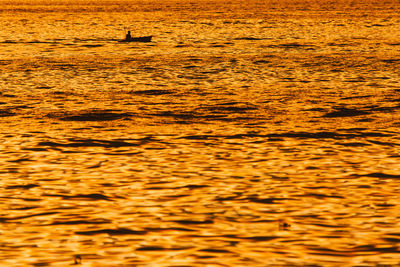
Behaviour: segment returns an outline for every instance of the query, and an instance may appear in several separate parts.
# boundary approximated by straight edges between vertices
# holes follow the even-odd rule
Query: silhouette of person
[[[132,36],[131,38],[131,31],[127,31],[129,32],[126,34],[126,40],[131,40]]]

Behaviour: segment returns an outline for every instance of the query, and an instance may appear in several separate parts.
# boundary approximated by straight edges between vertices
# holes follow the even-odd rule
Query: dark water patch
[[[100,224],[104,224],[113,222],[111,220],[101,219],[97,220],[82,220],[64,221],[55,221],[47,225],[81,225],[79,224],[91,225],[96,224],[94,225]]]
[[[400,233],[386,233],[387,235],[391,235],[398,236],[400,237]]]
[[[245,237],[233,235],[224,235],[224,237],[228,237],[230,238],[244,240],[248,240],[254,242],[262,242],[274,240],[280,237],[274,236],[253,236]]]
[[[370,177],[384,179],[400,179],[400,175],[396,175],[381,173],[369,173],[371,174],[358,175],[361,177]]]
[[[253,197],[249,197],[243,200],[249,200],[251,202],[265,204],[280,204],[275,201],[289,200],[289,198],[263,198]]]
[[[182,48],[191,47],[194,45],[184,44],[179,44],[174,47],[178,48]]]
[[[385,238],[382,238],[382,240],[393,243],[400,243],[400,238],[387,237],[383,237]]]
[[[331,46],[341,47],[354,46],[359,44],[357,43],[348,42],[350,43],[339,42],[339,43],[330,42],[326,45]]]
[[[6,40],[2,42],[0,42],[1,43],[10,44],[19,43],[16,41],[10,40]]]
[[[37,187],[39,187],[39,185],[35,184],[27,184],[25,185],[18,185],[6,186],[6,189],[29,189]]]
[[[388,26],[390,25],[379,24],[375,23],[377,24],[366,25],[366,27],[383,27]]]
[[[347,143],[336,143],[337,145],[341,145],[347,147],[362,147],[369,146],[371,145],[367,143],[355,142],[351,142]]]
[[[1,60],[0,58],[0,65],[4,65],[2,66],[6,65],[9,65],[13,63],[13,60]],[[0,97],[2,94],[2,92],[0,92]]]
[[[114,153],[104,153],[104,155],[109,155],[111,156],[116,155],[123,156],[121,155],[128,156],[132,156],[141,154],[143,152],[130,152],[126,153],[120,152],[116,152]],[[62,152],[65,153],[65,151]]]
[[[257,64],[266,64],[271,62],[272,61],[264,60],[259,60],[255,61],[252,63]]]
[[[324,114],[322,117],[332,118],[343,117],[350,117],[363,115],[367,115],[371,113],[372,112],[362,110],[349,108],[344,108],[344,107],[342,108],[337,108],[337,110]]]
[[[151,190],[155,190],[172,189],[190,189],[190,190],[203,188],[210,187],[207,185],[199,185],[192,184],[183,186],[175,187],[170,187],[156,186],[152,186],[145,189]],[[189,196],[185,194],[183,195],[179,195],[179,197]],[[151,184],[155,184],[153,183],[148,183]],[[177,197],[177,195],[173,196],[176,197]],[[159,183],[154,183],[157,184]]]
[[[357,122],[372,122],[375,120],[371,118],[364,118],[362,119],[358,119]]]
[[[11,94],[1,94],[2,97],[14,98],[18,96],[17,95]]]
[[[382,60],[382,62],[390,64],[395,63],[396,63],[400,62],[400,59],[386,59]]]
[[[394,98],[396,99],[389,98],[388,97],[387,102],[400,102],[400,98]],[[399,92],[400,92],[400,89],[397,89],[393,90],[395,95],[396,94]]]
[[[387,107],[382,107],[372,106],[368,107],[370,112],[386,112],[386,113],[395,111],[395,110],[400,108],[400,107],[398,104],[397,106]]]
[[[352,133],[348,133],[326,132],[318,132],[314,133],[300,132],[287,132],[289,133],[273,134],[264,135],[267,137],[286,137],[290,138],[311,139],[346,139],[360,137],[378,137],[391,136],[391,135],[380,133],[370,132]]]
[[[282,177],[271,175],[271,179],[279,181],[287,181],[291,179],[288,177]]]
[[[214,140],[222,138],[223,139],[234,139],[257,138],[268,138],[268,141],[282,141],[282,138],[288,138],[311,139],[347,139],[359,137],[387,137],[393,135],[383,133],[371,132],[349,133],[325,132],[318,132],[314,133],[304,132],[289,132],[287,133],[265,134],[266,135],[260,134],[252,133],[229,135],[191,135],[179,137],[177,139],[199,140]]]
[[[153,71],[157,70],[157,68],[148,66],[140,66],[139,68],[142,70],[149,71]]]
[[[208,255],[190,255],[192,256],[199,259],[211,259],[216,258],[216,256]]]
[[[219,103],[216,105],[221,106],[228,106],[237,105],[241,103],[239,102],[226,102],[222,103]],[[216,100],[218,100],[217,98]]]
[[[11,108],[16,110],[19,109],[30,109],[33,107],[26,105],[14,105],[9,108]]]
[[[344,80],[344,82],[353,83],[359,83],[366,82],[366,79],[363,77],[358,77],[356,78],[352,78]]]
[[[149,190],[159,190],[172,189],[171,187],[155,186],[150,186],[152,187],[147,187],[144,189]],[[187,195],[175,195],[174,197],[177,198],[175,197],[189,196]]]
[[[212,220],[174,220],[176,221],[172,221],[174,222],[185,225],[195,225],[208,224],[212,224],[215,222]]]
[[[296,196],[299,197],[311,197],[319,199],[332,198],[344,199],[345,197],[337,195],[330,195],[315,193],[306,193],[308,194],[298,195]]]
[[[316,170],[320,169],[320,167],[314,166],[308,166],[304,168],[307,170]]]
[[[63,199],[64,199],[71,200],[69,199],[76,200],[93,200],[95,201],[100,200],[104,200],[111,201],[110,197],[104,195],[102,194],[94,193],[92,194],[83,194],[71,195],[53,194],[43,194],[43,196],[54,197],[60,197]]]
[[[388,146],[400,146],[400,143],[388,142],[383,142],[375,140],[367,140],[368,142],[379,145]]]
[[[203,60],[203,58],[195,56],[188,56],[188,61],[191,62],[196,62],[194,63],[202,62]]]
[[[256,41],[263,40],[262,38],[252,37],[240,37],[233,39],[236,40],[243,40]]]
[[[77,44],[73,43],[64,43],[63,45],[67,47],[77,46]]]
[[[86,167],[88,169],[93,169],[98,168],[102,166],[104,162],[108,162],[106,161],[101,161],[96,164]]]
[[[29,210],[33,209],[40,208],[40,206],[26,206],[22,207],[17,207],[11,209],[13,210]]]
[[[128,92],[131,94],[140,95],[147,95],[151,96],[158,95],[166,95],[173,94],[174,92],[170,90],[164,90],[153,89],[149,90],[141,90]]]
[[[174,113],[170,111],[162,111],[164,112],[154,113],[149,115],[156,116],[167,117],[171,117],[175,119],[182,120],[187,120],[216,119],[216,120],[221,119],[227,117],[224,115],[207,115],[197,114],[193,112],[186,112]]]
[[[12,160],[7,160],[7,162],[16,163],[24,162],[28,161],[32,161],[31,159],[27,158],[23,157],[25,158],[21,158]]]
[[[190,69],[199,68],[199,66],[191,65],[187,65],[189,66],[183,66],[184,69]]]
[[[293,43],[289,43],[274,45],[268,45],[265,47],[274,48],[279,48],[287,50],[290,49],[300,49],[309,50],[313,50],[315,49],[313,45],[304,44],[300,44],[300,43],[295,42]]]
[[[17,114],[7,109],[2,109],[4,110],[0,110],[0,117],[9,117],[14,116]]]
[[[112,236],[115,235],[144,235],[148,232],[147,231],[141,230],[133,230],[126,228],[119,228],[115,229],[104,229],[88,231],[79,231],[75,232],[75,234],[82,235],[87,235],[91,236],[92,235],[103,234],[107,234]]]
[[[238,200],[242,195],[242,193],[238,193],[234,195],[223,196],[219,196],[215,197],[215,201],[223,201]]]
[[[56,112],[58,113],[51,113],[47,114],[47,117],[61,120],[62,121],[110,121],[129,118],[133,116],[133,114],[128,112],[118,112],[107,110],[88,110],[90,111],[85,110],[87,111],[82,111],[71,113],[73,112],[62,113]]]
[[[38,86],[37,89],[51,89],[54,87],[48,86]]]
[[[53,44],[56,42],[52,41],[46,41],[32,40],[34,41],[19,42],[19,43],[34,44]]]
[[[151,228],[146,228],[144,229],[150,232],[154,232],[171,231],[176,231],[191,232],[196,231],[196,230],[188,228],[178,227],[159,228],[149,227]]]
[[[142,142],[134,143],[130,143],[123,141],[111,141],[107,140],[89,139],[78,140],[80,139],[77,140],[72,141],[74,142],[66,143],[60,143],[49,141],[39,142],[37,146],[61,147],[97,147],[112,148],[127,147],[138,146],[142,144]]]
[[[384,203],[380,204],[377,204],[374,206],[386,208],[391,207],[397,206],[395,204],[391,204]]]
[[[360,245],[362,246],[357,246],[352,248],[351,251],[356,252],[371,252],[388,253],[400,253],[397,246],[387,247],[381,247],[378,245]]]
[[[77,65],[70,63],[54,63],[56,64],[52,64],[52,68],[60,70],[68,70],[76,67]],[[72,92],[64,92],[64,94],[70,95],[74,95],[73,94]],[[52,92],[55,94],[60,94],[60,91],[56,91],[58,92]]]
[[[101,47],[104,45],[98,44],[87,44],[85,45],[81,45],[82,47],[91,48]]]
[[[223,136],[209,135],[189,135],[191,136],[186,136],[180,137],[177,139],[181,139],[196,140],[204,140],[217,139]]]
[[[222,48],[227,46],[223,44],[212,44],[208,47],[221,48]]]
[[[208,249],[204,249],[198,250],[203,252],[218,253],[232,253],[234,252],[224,249],[220,249],[210,248],[206,248]]]
[[[35,198],[23,198],[21,199],[25,201],[32,202],[41,201],[41,199]]]
[[[173,195],[165,196],[165,198],[161,198],[157,201],[159,202],[162,202],[171,200],[172,199],[176,199],[188,197],[191,195],[188,194],[177,194]],[[163,189],[167,189],[165,188],[156,188],[156,190]]]
[[[174,251],[185,250],[193,248],[194,247],[170,247],[152,246],[143,246],[138,248],[137,247],[136,251]]]
[[[180,187],[176,187],[176,189],[186,188],[189,189],[196,189],[210,187],[209,185],[203,185],[189,184],[191,185],[187,185]]]

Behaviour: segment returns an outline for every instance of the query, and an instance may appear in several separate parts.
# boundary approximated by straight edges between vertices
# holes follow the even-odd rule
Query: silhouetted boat
[[[145,36],[141,37],[133,37],[121,40],[118,42],[151,42],[152,36]]]

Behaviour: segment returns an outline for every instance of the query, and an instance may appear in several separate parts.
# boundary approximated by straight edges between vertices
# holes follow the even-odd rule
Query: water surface
[[[340,2],[249,1],[202,1],[194,3],[187,1],[79,1],[12,1],[0,0],[0,184],[1,211],[0,218],[0,263],[5,266],[68,266],[76,262],[87,266],[367,266],[399,264],[399,181],[400,175],[399,154],[400,136],[398,132],[400,109],[399,87],[400,43],[398,5],[393,1],[377,4],[367,1],[350,4]],[[153,35],[152,43],[117,43],[130,28],[135,36]]]

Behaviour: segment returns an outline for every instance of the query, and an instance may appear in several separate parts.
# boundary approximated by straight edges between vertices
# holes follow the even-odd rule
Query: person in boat
[[[128,34],[127,32],[125,40],[128,41],[132,39],[131,32],[132,31],[128,31]]]

